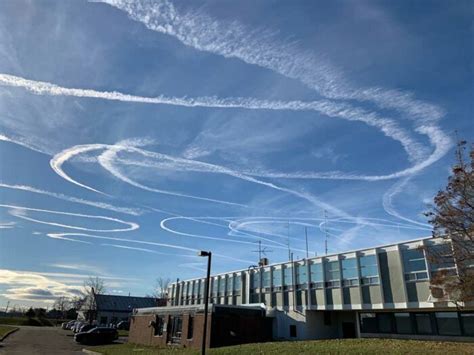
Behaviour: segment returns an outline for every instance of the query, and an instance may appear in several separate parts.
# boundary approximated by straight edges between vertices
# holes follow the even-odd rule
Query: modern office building
[[[436,250],[449,256],[451,242],[441,238],[426,238],[410,241],[283,263],[245,269],[211,276],[210,299],[211,304],[230,305],[263,304],[266,310],[266,316],[272,318],[272,333],[274,339],[311,339],[357,337],[382,337],[428,339],[474,340],[474,304],[467,304],[460,310],[448,300],[434,298],[430,289],[430,279],[439,271],[456,274],[457,270],[454,258],[444,258],[442,265],[428,262],[425,250]],[[205,278],[199,278],[171,284],[169,288],[168,307],[203,305]]]

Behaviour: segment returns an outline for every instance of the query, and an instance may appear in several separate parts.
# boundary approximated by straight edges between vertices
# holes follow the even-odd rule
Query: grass
[[[11,331],[19,328],[11,326],[6,326],[0,325],[0,339],[5,335]]]
[[[40,326],[53,326],[53,325],[50,320],[46,319],[42,319],[34,318],[29,319],[26,317],[0,317],[0,324],[9,325],[19,325]]]
[[[121,337],[128,337],[129,333],[129,331],[127,330],[118,330],[118,335]]]
[[[314,354],[318,353],[335,354],[417,354],[474,354],[474,343],[448,342],[405,340],[373,339],[345,339],[340,340],[299,341],[289,342],[275,342],[243,345],[213,349],[209,349],[209,354],[222,355],[247,354]],[[172,354],[199,354],[199,350],[172,348],[163,349],[132,344],[114,344],[105,346],[91,348],[89,349],[107,355],[120,355],[133,354],[137,355]]]

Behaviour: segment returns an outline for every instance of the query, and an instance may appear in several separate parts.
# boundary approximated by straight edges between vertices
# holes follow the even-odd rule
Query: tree
[[[31,306],[26,313],[25,312],[25,316],[29,319],[31,319],[35,316],[35,312]]]
[[[438,192],[434,199],[434,206],[425,214],[433,226],[433,235],[451,240],[450,250],[442,249],[427,249],[427,253],[431,263],[445,265],[454,258],[456,263],[457,271],[455,275],[447,271],[436,273],[432,279],[432,287],[438,294],[434,297],[443,296],[460,306],[468,302],[474,301],[474,145],[470,145],[469,158],[466,159],[466,141],[459,141],[455,152],[456,162],[452,168],[452,172],[445,189]]]
[[[59,296],[54,303],[53,307],[62,313],[62,316],[65,317],[65,314],[67,310],[71,308],[71,300],[64,296]]]
[[[86,317],[91,323],[93,319],[96,309],[95,299],[95,295],[102,294],[106,292],[106,286],[104,280],[98,277],[94,277],[90,276],[85,282],[84,280],[83,292],[85,296],[83,301],[81,307],[85,306],[87,310],[86,313]]]
[[[150,296],[159,299],[163,299],[167,297],[168,287],[171,280],[170,278],[166,278],[158,277],[160,278],[156,279],[155,286],[153,292]]]

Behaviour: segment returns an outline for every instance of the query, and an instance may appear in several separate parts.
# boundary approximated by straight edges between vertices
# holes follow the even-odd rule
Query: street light
[[[206,280],[205,288],[204,307],[204,324],[202,344],[201,353],[203,355],[205,355],[206,349],[207,328],[208,314],[209,292],[210,277],[211,267],[211,261],[212,253],[209,251],[199,251],[198,256],[204,257],[208,257],[207,273]]]

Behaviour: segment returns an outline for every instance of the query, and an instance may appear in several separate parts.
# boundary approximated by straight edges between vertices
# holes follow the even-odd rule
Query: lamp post
[[[198,251],[198,256],[204,257],[208,257],[207,271],[205,288],[204,307],[204,325],[202,342],[201,353],[203,355],[205,355],[206,349],[207,330],[208,314],[209,292],[210,279],[211,265],[211,261],[212,253],[209,251],[200,251],[199,253]]]

